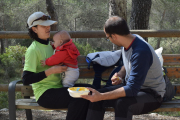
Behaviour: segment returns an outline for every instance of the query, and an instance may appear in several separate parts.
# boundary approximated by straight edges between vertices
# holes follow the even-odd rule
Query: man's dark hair
[[[29,28],[28,30],[28,34],[31,38],[35,40],[38,39],[38,35],[31,29],[33,28]],[[33,26],[36,27],[38,26]]]
[[[123,18],[116,16],[114,16],[110,18],[106,21],[104,26],[105,32],[111,36],[113,34],[123,35],[121,36],[126,35],[130,34],[130,31],[126,22]]]

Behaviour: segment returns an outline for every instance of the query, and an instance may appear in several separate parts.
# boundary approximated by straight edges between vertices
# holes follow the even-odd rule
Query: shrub
[[[83,45],[78,43],[74,43],[79,51],[81,55],[87,55],[89,53],[98,52],[92,48],[90,44]]]
[[[8,93],[6,92],[0,92],[0,109],[5,108],[9,107],[8,106]]]
[[[4,72],[4,77],[7,78],[15,77],[15,76],[19,75],[20,72],[22,67],[22,57],[24,57],[26,49],[27,49],[26,47],[18,45],[14,46],[8,46],[10,47],[6,48],[6,52],[1,55],[0,54],[1,63],[2,69],[3,67],[5,74]]]
[[[8,92],[0,91],[0,109],[4,108],[8,108]],[[15,96],[16,98],[17,99],[23,98],[22,97],[20,92],[16,92]]]

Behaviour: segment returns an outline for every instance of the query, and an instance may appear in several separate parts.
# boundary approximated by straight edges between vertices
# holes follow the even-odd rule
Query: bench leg
[[[26,109],[26,116],[27,120],[32,120],[32,113],[31,109]]]
[[[33,120],[32,117],[32,113],[31,109],[25,109],[26,113],[26,116],[27,120]],[[24,96],[25,99],[29,99],[31,97],[27,96]]]
[[[9,120],[16,120],[16,109],[13,105],[12,107],[9,107]]]
[[[16,84],[23,81],[19,80],[15,80],[17,81],[13,81],[9,84],[8,91],[8,96],[9,100],[8,98],[9,106],[9,119],[12,120],[16,120],[16,112],[15,97],[15,92]]]

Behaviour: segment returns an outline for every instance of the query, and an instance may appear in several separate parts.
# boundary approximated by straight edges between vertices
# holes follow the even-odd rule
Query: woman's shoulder
[[[37,42],[35,41],[34,40],[28,48],[29,50],[33,49],[37,49]]]
[[[34,41],[33,41],[29,47],[27,48],[26,53],[28,53],[35,52],[37,49],[37,47]]]

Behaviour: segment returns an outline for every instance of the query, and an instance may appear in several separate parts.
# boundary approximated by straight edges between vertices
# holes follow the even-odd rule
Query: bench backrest
[[[163,55],[164,62],[164,66],[166,66],[168,72],[167,75],[170,79],[180,78],[180,54],[167,54]]]
[[[167,71],[168,71],[167,75],[170,79],[175,78],[180,78],[180,54],[164,54],[163,57],[164,61],[163,65],[166,66]],[[86,56],[79,56],[78,59],[78,65],[80,70],[80,74],[79,78],[82,79],[86,79],[84,78],[89,79],[87,78],[92,79],[94,78],[94,74],[95,74],[91,64],[91,68],[89,69],[87,69],[88,64],[87,64],[86,60]],[[32,87],[30,86],[23,86],[21,89],[23,97],[24,96],[33,96],[33,94]],[[113,67],[111,67],[104,72],[103,72],[102,76],[104,77],[102,78],[108,78],[110,74],[115,66]],[[177,94],[180,94],[180,87],[177,87]]]

